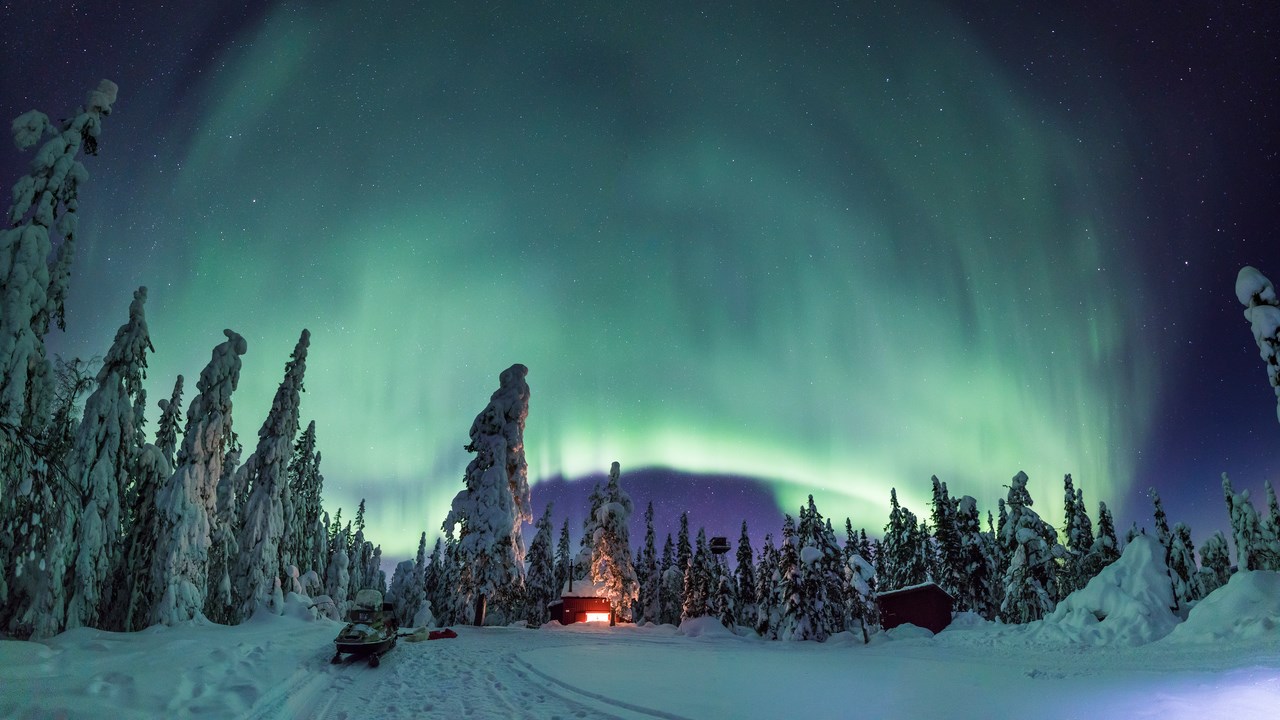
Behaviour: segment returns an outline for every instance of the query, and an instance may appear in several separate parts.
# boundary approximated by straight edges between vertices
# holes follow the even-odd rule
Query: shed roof
[[[914,585],[889,591],[877,593],[877,598],[882,598],[894,596],[912,594],[922,592],[931,592],[935,591],[944,595],[950,599],[955,600],[952,596],[934,582],[931,581]]]

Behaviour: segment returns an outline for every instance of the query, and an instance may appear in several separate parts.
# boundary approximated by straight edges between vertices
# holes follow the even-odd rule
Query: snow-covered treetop
[[[1275,290],[1270,280],[1254,267],[1246,266],[1239,271],[1235,286],[1236,295],[1240,303],[1248,308],[1263,304],[1268,305],[1276,305],[1278,302]]]
[[[136,395],[141,389],[140,381],[146,377],[145,370],[147,365],[146,356],[147,351],[154,352],[154,348],[150,339],[145,318],[144,307],[147,297],[147,289],[144,285],[135,291],[130,305],[128,322],[118,329],[113,343],[105,357],[97,377],[98,384],[106,383],[112,373],[120,373],[124,379],[126,391],[131,395]]]

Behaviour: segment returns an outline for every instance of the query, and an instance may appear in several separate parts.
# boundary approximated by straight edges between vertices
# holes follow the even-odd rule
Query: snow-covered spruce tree
[[[202,371],[197,386],[198,393],[189,406],[186,426],[175,472],[161,488],[157,496],[159,529],[151,574],[152,594],[157,599],[151,613],[151,622],[172,625],[195,618],[203,612],[207,590],[211,516],[216,512],[216,487],[221,475],[226,451],[233,438],[231,396],[238,382],[242,356],[248,345],[240,335],[230,330],[223,330],[227,340],[214,349],[210,362]]]
[[[117,93],[117,85],[103,79],[69,120],[55,126],[45,114],[32,110],[12,121],[12,133],[18,149],[25,150],[49,135],[31,163],[30,171],[14,185],[6,225],[0,232],[0,327],[0,424],[38,437],[46,421],[51,395],[51,370],[43,343],[51,322],[64,328],[64,305],[75,248],[78,222],[78,188],[89,176],[77,156],[82,148],[89,155],[96,155],[102,118],[109,114]],[[62,236],[55,259],[50,263],[54,235]],[[8,481],[21,476],[6,469],[2,476]]]
[[[957,609],[974,611],[989,621],[995,619],[999,607],[992,601],[996,594],[993,587],[997,582],[994,572],[993,560],[990,556],[986,539],[982,530],[975,498],[964,495],[957,506],[956,522],[961,550],[962,580],[956,592]]]
[[[33,110],[14,120],[12,130],[16,146],[23,151],[50,135],[32,162],[30,171],[15,184],[5,226],[0,232],[0,393],[0,536],[7,540],[0,543],[0,626],[16,637],[48,637],[62,630],[66,612],[65,584],[78,498],[70,497],[63,459],[50,446],[50,407],[56,387],[44,343],[51,321],[64,328],[64,304],[75,247],[79,186],[89,175],[76,157],[81,149],[95,155],[102,117],[110,113],[117,86],[103,79],[70,121],[55,126],[44,114]],[[63,237],[51,262],[53,239],[57,234]]]
[[[915,514],[899,504],[895,488],[891,490],[891,512],[881,543],[882,573],[880,577],[881,592],[916,585],[928,580],[926,534],[922,533]]]
[[[748,532],[747,522],[743,519],[740,537],[736,553],[735,582],[737,617],[737,624],[756,627],[757,586],[753,551]]]
[[[764,545],[761,550],[755,571],[756,579],[756,597],[757,601],[755,629],[760,636],[766,638],[776,637],[778,615],[777,597],[775,590],[779,580],[778,565],[780,557],[771,534],[766,534]]]
[[[1280,570],[1280,542],[1264,534],[1264,528],[1252,503],[1247,489],[1237,493],[1233,492],[1228,476],[1223,472],[1222,477],[1223,489],[1229,512],[1232,530],[1236,544],[1237,560],[1240,569],[1253,570]]]
[[[503,586],[522,584],[524,552],[520,524],[532,521],[523,440],[523,432],[528,412],[529,388],[525,380],[528,370],[524,365],[516,364],[501,372],[499,387],[492,395],[486,408],[474,419],[466,451],[477,454],[466,468],[465,489],[456,495],[444,524],[445,529],[460,526],[459,545],[470,561],[471,590],[475,624],[483,625],[487,598]]]
[[[640,582],[639,601],[639,621],[650,623],[659,623],[660,609],[661,571],[659,558],[657,554],[655,533],[653,523],[653,503],[649,501],[645,514],[645,538],[637,570]]]
[[[1090,579],[1088,558],[1094,543],[1092,524],[1083,500],[1083,489],[1075,489],[1071,498],[1064,497],[1064,503],[1069,502],[1072,508],[1067,513],[1068,522],[1066,548],[1068,552],[1064,562],[1065,581],[1060,575],[1060,595],[1064,596],[1084,586]]]
[[[292,557],[301,571],[322,570],[321,558],[316,541],[316,529],[323,511],[321,494],[323,479],[319,471],[320,456],[316,449],[316,433],[315,422],[311,421],[296,442],[287,472],[291,496],[295,510],[295,522],[288,528],[287,541],[281,548],[281,558]]]
[[[1064,553],[1058,575],[1059,588],[1062,596],[1068,595],[1081,587],[1081,565],[1089,546],[1083,546],[1077,534],[1078,524],[1077,515],[1080,509],[1075,502],[1075,491],[1071,474],[1065,474],[1064,479],[1064,516],[1063,530],[1066,538],[1063,544]]]
[[[395,611],[397,622],[403,626],[409,626],[410,622],[404,619],[404,610],[406,606],[406,596],[414,580],[414,560],[406,559],[397,564],[393,572],[389,587],[384,597],[384,601],[391,603]]]
[[[1252,266],[1245,266],[1238,273],[1235,288],[1237,299],[1245,306],[1244,317],[1249,322],[1260,356],[1265,364],[1269,381],[1277,398],[1277,413],[1280,418],[1280,301],[1270,280]]]
[[[639,582],[632,559],[629,538],[629,523],[634,507],[630,497],[619,485],[620,465],[616,461],[611,464],[608,483],[604,489],[602,502],[595,512],[595,526],[591,548],[590,575],[593,582],[602,585],[612,608],[611,625],[618,619],[630,621],[631,607],[638,595]]]
[[[946,484],[940,481],[936,476],[932,476],[932,512],[933,532],[938,558],[938,572],[934,577],[942,588],[954,597],[958,596],[958,590],[963,581],[963,563],[958,531],[956,525],[956,505],[949,495]]]
[[[141,448],[135,405],[146,371],[148,351],[154,351],[148,331],[143,307],[147,296],[146,287],[141,287],[134,293],[127,322],[120,327],[98,373],[96,390],[86,399],[84,418],[79,426],[69,463],[70,477],[77,500],[78,519],[72,535],[75,539],[75,556],[67,584],[70,596],[67,609],[67,627],[100,627],[103,614],[109,611],[112,589],[107,586],[112,568],[121,562],[122,502],[137,455]]]
[[[1201,598],[1196,580],[1198,569],[1196,564],[1194,547],[1189,528],[1186,524],[1180,522],[1175,524],[1172,530],[1168,566],[1171,581],[1173,585],[1174,597],[1180,608],[1187,608],[1189,604]]]
[[[331,540],[331,551],[329,565],[326,571],[326,593],[334,603],[336,613],[341,617],[345,617],[350,578],[349,571],[350,561],[347,551],[348,547],[345,534],[339,532]]]
[[[142,630],[150,620],[150,611],[156,599],[150,577],[154,553],[158,538],[157,495],[160,487],[174,472],[161,448],[149,444],[144,446],[135,459],[132,474],[134,483],[128,495],[129,502],[124,511],[128,519],[122,544],[121,563],[116,575],[115,598],[109,623],[111,628],[127,631]]]
[[[348,553],[350,563],[348,568],[349,574],[349,592],[353,596],[360,590],[370,588],[371,584],[366,577],[366,571],[368,566],[369,544],[365,539],[363,528],[357,527],[350,543]]]
[[[661,584],[659,590],[659,623],[675,625],[679,623],[682,606],[683,580],[683,574],[676,559],[675,546],[668,532],[664,545],[660,564]]]
[[[1001,619],[1008,623],[1024,623],[1040,619],[1052,611],[1056,603],[1056,562],[1061,553],[1056,531],[1031,508],[1032,500],[1026,488],[1027,475],[1020,471],[1012,480],[1006,501],[1009,514],[1000,543],[1006,555],[1010,557],[1009,567],[1004,576],[1005,598],[1000,613]]]
[[[1154,509],[1153,515],[1156,534],[1156,538],[1166,553],[1166,558],[1172,543],[1172,532],[1169,526],[1166,513],[1164,511],[1158,494],[1154,487],[1149,489],[1149,494],[1152,500]]]
[[[571,552],[571,544],[567,517],[563,522],[559,533],[556,548],[555,560],[557,593],[561,593],[566,587],[572,575],[573,558]]]
[[[1111,513],[1104,502],[1099,502],[1099,514],[1098,533],[1083,564],[1082,580],[1085,584],[1102,570],[1120,557],[1119,546]]]
[[[280,543],[287,533],[285,506],[292,506],[287,472],[299,426],[299,406],[304,380],[310,335],[304,328],[284,371],[284,377],[275,395],[267,417],[259,431],[257,447],[236,473],[244,479],[237,479],[238,486],[248,488],[248,495],[244,502],[241,526],[237,529],[236,542],[239,550],[233,569],[233,595],[239,620],[249,618],[259,608],[268,607],[277,615],[284,609],[272,604],[283,573]]]
[[[424,584],[427,601],[431,604],[433,614],[438,624],[443,625],[452,624],[454,620],[452,608],[453,602],[448,583],[448,553],[442,538],[437,538],[426,570]]]
[[[205,617],[214,622],[227,625],[239,622],[240,618],[233,596],[232,577],[233,567],[239,554],[237,535],[239,516],[239,505],[245,499],[236,495],[236,477],[243,449],[237,437],[233,434],[223,461],[222,470],[216,489],[215,512],[211,519],[211,541],[208,556],[209,577],[204,608]]]
[[[817,621],[816,599],[813,594],[817,587],[806,587],[806,559],[816,559],[817,550],[801,546],[802,539],[799,534],[800,527],[807,524],[804,507],[800,511],[799,526],[795,525],[789,515],[784,517],[783,542],[780,548],[779,577],[774,591],[778,608],[778,619],[775,637],[781,640],[801,640],[813,638]]]
[[[171,467],[175,461],[180,431],[180,425],[182,417],[181,406],[184,379],[183,375],[178,375],[171,395],[168,400],[162,399],[157,403],[161,412],[158,422],[155,444]]]
[[[680,620],[703,617],[709,614],[711,593],[713,588],[713,570],[705,529],[700,528],[695,541],[689,563],[685,567],[681,596],[683,601],[680,614]]]
[[[560,589],[556,587],[556,575],[552,544],[552,534],[551,505],[549,504],[535,525],[536,530],[527,555],[528,566],[525,584],[525,618],[529,628],[537,628],[550,620],[548,605],[555,599],[559,597]]]
[[[1204,597],[1226,584],[1230,578],[1231,570],[1228,541],[1220,531],[1210,536],[1199,549],[1201,565],[1196,578],[1199,596]]]

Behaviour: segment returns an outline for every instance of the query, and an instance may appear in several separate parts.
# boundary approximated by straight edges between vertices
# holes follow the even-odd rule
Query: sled
[[[341,662],[343,653],[355,658],[367,657],[371,667],[378,667],[381,656],[395,646],[399,629],[392,604],[384,602],[380,591],[373,589],[364,589],[357,594],[355,602],[347,611],[347,623],[335,639],[336,651],[330,663],[336,664]]]

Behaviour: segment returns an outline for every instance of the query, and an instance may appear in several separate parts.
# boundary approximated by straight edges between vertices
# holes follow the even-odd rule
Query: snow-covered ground
[[[376,669],[359,660],[330,665],[337,622],[305,619],[297,611],[282,617],[260,615],[242,626],[189,625],[125,634],[78,628],[41,643],[0,641],[0,716],[23,718],[355,718],[783,718],[787,717],[948,718],[1244,718],[1274,717],[1280,702],[1280,573],[1239,573],[1166,636],[1140,645],[1109,641],[1129,635],[1101,632],[1072,613],[1025,626],[1001,626],[962,616],[937,637],[910,625],[877,635],[870,646],[845,633],[823,643],[774,642],[734,635],[704,618],[682,628],[584,625],[538,629],[459,627],[457,639],[399,643]]]

